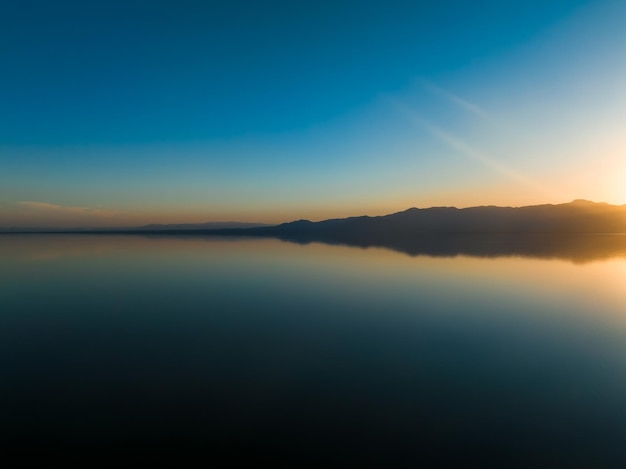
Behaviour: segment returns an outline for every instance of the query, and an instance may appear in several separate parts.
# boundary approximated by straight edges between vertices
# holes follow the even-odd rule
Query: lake
[[[269,462],[276,467],[324,466],[427,467],[626,467],[626,251],[613,250],[580,258],[512,250],[474,255],[441,252],[431,255],[382,248],[204,236],[72,235],[0,235],[0,438],[3,450],[73,451],[138,451],[200,454],[206,461]]]

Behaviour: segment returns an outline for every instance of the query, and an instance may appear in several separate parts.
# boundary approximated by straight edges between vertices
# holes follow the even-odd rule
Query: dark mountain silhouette
[[[257,223],[233,222],[208,222],[204,223],[169,224],[151,224],[138,227],[137,230],[161,231],[164,230],[201,230],[224,229],[230,229],[251,228],[267,226],[274,226],[269,224]]]
[[[436,207],[424,209],[411,208],[405,211],[384,216],[374,217],[365,216],[314,222],[301,220],[276,226],[272,230],[278,233],[320,234],[340,236],[346,235],[355,236],[359,233],[370,239],[391,236],[400,236],[433,233],[626,233],[626,205],[618,206],[581,200],[577,200],[570,203],[558,205],[542,205],[513,208],[509,207],[483,206],[460,209],[453,207]]]

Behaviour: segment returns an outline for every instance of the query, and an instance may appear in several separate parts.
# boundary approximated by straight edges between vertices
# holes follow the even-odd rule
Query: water
[[[270,239],[226,239],[190,236],[166,237],[71,235],[0,236],[0,440],[3,450],[106,451],[124,450],[200,454],[206,460],[270,462],[277,466],[313,466],[440,467],[444,465],[495,467],[626,467],[626,257],[617,253],[579,259],[545,255],[530,257],[513,254],[504,256],[408,255],[388,249],[319,244],[299,244]]]

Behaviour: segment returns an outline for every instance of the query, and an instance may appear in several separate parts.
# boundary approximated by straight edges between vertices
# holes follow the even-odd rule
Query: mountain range
[[[576,200],[566,204],[513,207],[483,206],[458,209],[454,207],[411,208],[404,211],[382,216],[362,216],[327,220],[316,222],[302,219],[278,225],[248,228],[224,228],[209,231],[215,234],[230,235],[293,237],[319,239],[360,241],[366,244],[382,240],[411,238],[415,236],[442,234],[515,234],[546,233],[556,234],[611,233],[626,233],[626,205],[619,206],[582,200]]]
[[[393,235],[399,236],[432,233],[626,233],[626,205],[619,206],[582,200],[576,200],[570,203],[555,205],[543,205],[516,207],[483,206],[459,209],[454,207],[435,207],[423,209],[413,208],[389,215],[374,217],[363,216],[314,222],[301,220],[261,229],[273,233],[323,234],[340,236],[347,235],[353,236],[359,233],[369,238]]]

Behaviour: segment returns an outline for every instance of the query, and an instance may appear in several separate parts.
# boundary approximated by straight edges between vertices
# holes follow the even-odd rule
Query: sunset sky
[[[426,1],[155,1],[8,1],[0,4],[0,226],[123,226],[153,223],[220,221],[282,222],[297,218],[319,219],[362,214],[379,215],[417,206],[523,205],[566,202],[580,198],[626,205],[626,2],[561,0]]]

